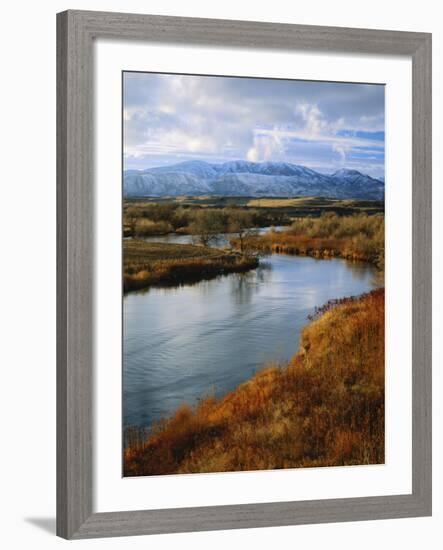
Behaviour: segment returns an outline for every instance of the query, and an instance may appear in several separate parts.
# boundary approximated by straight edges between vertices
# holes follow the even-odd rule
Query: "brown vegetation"
[[[125,204],[123,212],[123,228],[124,236],[145,237],[145,236],[162,235],[173,232],[182,225],[188,223],[188,218],[184,217],[183,210],[177,206],[171,205],[149,205],[132,203]]]
[[[136,428],[128,429],[126,436],[127,446],[124,452],[124,476],[131,476],[202,472],[210,472],[384,463],[384,289],[378,289],[368,294],[331,303],[320,309],[302,331],[299,350],[286,366],[270,365],[222,398],[206,397],[193,408],[184,404],[171,416],[162,420],[149,431]]]
[[[198,211],[207,210],[225,218],[225,226],[227,209],[248,212],[252,215],[252,227],[263,227],[289,225],[293,219],[304,217],[319,217],[323,211],[345,216],[358,213],[373,214],[384,212],[384,201],[379,201],[348,199],[337,199],[321,197],[267,197],[187,196],[175,197],[125,198],[123,204],[123,223],[125,236],[160,235],[169,232],[187,233]],[[151,224],[148,233],[144,233],[143,220],[148,220]]]
[[[382,270],[384,266],[384,214],[373,215],[357,214],[350,216],[340,216],[330,213],[323,213],[319,218],[302,218],[295,220],[290,228],[284,231],[270,231],[265,234],[248,237],[243,245],[243,249],[260,251],[266,253],[272,252],[305,255],[320,257],[341,257],[352,260],[369,262],[377,265]],[[231,242],[240,248],[240,243],[235,239]]]
[[[125,292],[143,288],[156,284],[170,285],[196,281],[210,278],[225,273],[245,271],[258,266],[258,259],[237,253],[230,253],[213,248],[183,244],[175,244],[151,242],[137,239],[128,239],[123,241],[123,283]]]

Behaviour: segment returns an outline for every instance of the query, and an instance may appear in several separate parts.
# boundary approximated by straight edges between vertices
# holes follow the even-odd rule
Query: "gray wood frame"
[[[57,252],[58,256],[57,297],[57,535],[68,539],[272,526],[422,516],[431,515],[431,79],[431,34],[420,33],[235,21],[82,11],[67,11],[57,15]],[[413,127],[413,297],[413,349],[412,494],[402,495],[325,500],[103,513],[93,513],[92,474],[92,355],[94,343],[92,338],[93,212],[93,59],[92,46],[95,38],[107,38],[244,47],[365,53],[409,56],[412,60],[413,100],[412,105]]]

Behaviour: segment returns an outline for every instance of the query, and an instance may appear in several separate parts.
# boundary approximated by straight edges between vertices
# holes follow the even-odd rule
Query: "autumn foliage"
[[[361,296],[329,303],[315,313],[310,322],[302,331],[299,350],[286,365],[269,365],[223,397],[208,396],[193,407],[183,404],[172,416],[163,419],[149,430],[130,428],[125,434],[124,476],[201,472],[211,472],[384,463],[384,288]]]
[[[384,215],[355,214],[350,216],[341,216],[331,213],[323,213],[319,218],[300,218],[295,220],[290,228],[283,231],[270,231],[262,235],[249,237],[246,244],[246,249],[260,251],[266,253],[283,253],[314,256],[323,258],[334,257],[340,257],[352,260],[369,262],[377,265],[380,269],[384,269]],[[238,244],[234,238],[233,245]]]

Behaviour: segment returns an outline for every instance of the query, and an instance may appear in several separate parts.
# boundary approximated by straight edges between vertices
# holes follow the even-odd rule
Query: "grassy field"
[[[138,239],[125,239],[123,243],[123,270],[124,292],[139,289],[156,284],[171,285],[211,278],[220,274],[245,271],[258,266],[258,262],[256,258],[209,247],[191,245],[148,242]]]
[[[384,211],[384,206],[382,201],[351,199],[337,199],[318,197],[291,197],[287,198],[269,197],[257,198],[248,199],[246,206],[256,208],[279,208],[298,215],[318,215],[321,211],[345,214],[349,214],[361,212],[364,213],[378,213]]]
[[[194,407],[184,404],[169,417],[161,420],[150,431],[131,427],[126,433],[127,445],[124,454],[124,475],[128,476],[329,466],[360,464],[378,464],[384,462],[384,288],[359,297],[345,299],[327,304],[316,313],[302,332],[299,349],[287,365],[269,365],[224,397],[207,396]]]
[[[342,257],[347,259],[374,263],[382,272],[384,268],[384,214],[375,215],[359,214],[348,216],[340,216],[330,213],[323,213],[319,218],[302,218],[295,220],[289,228],[282,231],[269,231],[263,235],[248,236],[243,246],[248,250],[254,250],[266,253],[283,253],[314,256],[323,258],[336,257]],[[238,244],[237,240],[233,239],[232,244]]]
[[[352,208],[360,210],[373,210],[379,212],[384,211],[384,201],[352,199],[339,199],[320,197],[264,197],[230,196],[200,195],[202,196],[147,197],[139,198],[125,198],[124,203],[128,205],[148,206],[154,204],[174,204],[182,206],[223,207],[223,206],[256,207],[271,208],[297,206],[332,208]]]

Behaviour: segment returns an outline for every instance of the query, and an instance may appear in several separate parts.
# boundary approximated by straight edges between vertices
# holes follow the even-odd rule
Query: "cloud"
[[[338,153],[340,158],[341,163],[344,167],[345,166],[346,162],[346,154],[349,149],[347,146],[334,143],[332,146],[333,151]]]
[[[351,159],[355,166],[366,166],[373,175],[384,171],[384,86],[285,80],[138,73],[124,73],[124,146],[125,168],[144,167],[171,163],[188,158],[200,158],[217,162],[232,159],[247,159],[256,161],[281,160],[303,164],[325,171],[331,171]],[[362,158],[351,157],[357,151]],[[374,156],[374,151],[381,153]]]
[[[306,137],[311,139],[334,132],[338,129],[343,122],[342,118],[336,121],[328,121],[316,104],[302,103],[297,103],[295,111],[300,116],[303,123],[302,132]]]
[[[246,156],[247,160],[258,162],[274,160],[280,160],[285,154],[285,149],[282,138],[280,136],[277,131],[273,131],[263,132],[260,130],[254,132],[253,145],[252,147],[248,149]]]

